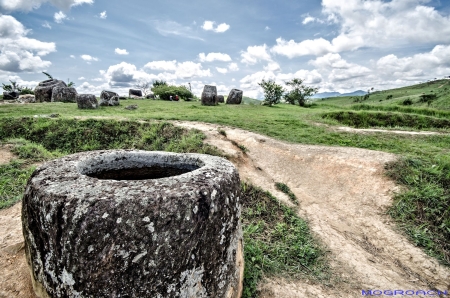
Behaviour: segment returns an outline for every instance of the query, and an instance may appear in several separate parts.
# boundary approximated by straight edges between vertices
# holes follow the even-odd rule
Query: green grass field
[[[19,199],[27,176],[30,172],[29,166],[33,161],[44,160],[79,151],[109,148],[135,148],[147,150],[168,150],[178,152],[200,152],[219,155],[214,148],[202,144],[203,136],[198,132],[186,132],[160,120],[175,120],[198,121],[221,124],[253,131],[281,140],[297,143],[355,147],[394,153],[402,157],[397,161],[386,166],[386,173],[406,190],[394,197],[394,204],[387,212],[398,222],[399,226],[412,241],[445,265],[450,266],[450,153],[450,80],[440,81],[373,93],[368,100],[355,102],[355,97],[343,97],[318,100],[307,108],[285,104],[270,107],[253,104],[237,105],[202,106],[199,102],[173,102],[154,100],[126,100],[116,107],[101,107],[95,110],[80,110],[72,103],[0,104],[0,141],[15,145],[14,151],[21,159],[0,168],[0,207],[8,206]],[[275,262],[262,271],[257,257],[269,253],[274,241],[245,246],[246,263],[256,265],[246,270],[247,286],[247,297],[254,297],[256,284],[263,274],[291,274]],[[320,247],[307,237],[290,241],[297,241],[299,249],[309,248],[317,253],[311,261],[315,279],[324,280],[323,276],[329,276]],[[359,128],[380,128],[388,130],[417,130],[439,131],[439,135],[414,135],[383,133],[362,134],[337,130],[336,126],[349,126]],[[276,232],[267,229],[283,226],[283,222],[274,223],[270,217],[262,227],[256,223],[263,218],[252,218],[255,211],[250,209],[243,212],[247,215],[246,237],[259,231],[265,235]],[[268,204],[272,200],[270,195],[249,186],[248,196],[256,196]],[[298,229],[306,232],[302,222],[292,219],[295,225],[287,227],[281,232],[287,234]],[[438,94],[431,104],[419,102],[420,94]],[[136,104],[140,107],[133,111],[125,110],[124,106]],[[44,117],[50,114],[60,114],[55,120]],[[406,98],[412,99],[412,105],[403,105]],[[288,210],[274,211],[289,214]],[[287,243],[278,243],[281,247]]]

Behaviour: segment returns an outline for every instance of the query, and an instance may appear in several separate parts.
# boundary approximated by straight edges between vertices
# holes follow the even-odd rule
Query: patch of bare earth
[[[14,156],[10,150],[10,146],[9,148],[8,145],[1,146],[0,144],[0,165],[4,164],[8,164],[14,157]]]
[[[221,149],[230,156],[238,168],[242,180],[246,180],[271,192],[286,203],[290,204],[287,197],[275,189],[274,182],[286,183],[299,199],[298,214],[309,221],[311,228],[317,236],[330,251],[331,264],[340,281],[329,287],[303,280],[288,280],[267,278],[261,287],[263,297],[361,297],[363,290],[429,290],[433,289],[450,290],[450,270],[425,254],[396,231],[395,225],[385,213],[386,209],[392,202],[392,196],[399,188],[383,174],[384,164],[395,159],[394,155],[381,152],[354,148],[318,146],[294,144],[279,141],[251,132],[209,124],[190,122],[176,122],[175,124],[185,127],[199,129],[207,135],[206,142]],[[249,148],[245,155],[231,141]],[[218,133],[219,127],[226,132],[226,137]]]

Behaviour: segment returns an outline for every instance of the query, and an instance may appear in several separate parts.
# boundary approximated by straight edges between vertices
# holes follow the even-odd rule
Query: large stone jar
[[[44,164],[34,172],[28,182],[23,200],[22,218],[27,260],[30,265],[34,290],[39,297],[241,297],[243,272],[242,235],[239,217],[241,212],[239,175],[233,165],[224,159],[207,155],[123,150],[89,152],[70,155]]]
[[[202,105],[206,105],[213,106],[218,104],[217,91],[217,90],[216,86],[209,85],[205,85],[203,91],[201,95],[201,101]]]

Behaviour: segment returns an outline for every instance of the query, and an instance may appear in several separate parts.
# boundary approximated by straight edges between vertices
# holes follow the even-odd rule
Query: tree
[[[264,91],[264,102],[270,106],[279,103],[284,91],[283,87],[275,83],[275,81],[271,80],[266,81],[263,79],[258,85],[262,87]]]
[[[288,102],[292,104],[296,104],[297,101],[300,106],[305,106],[306,102],[307,99],[318,92],[318,88],[310,87],[303,84],[303,80],[298,78],[295,78],[290,81],[286,82],[286,85],[292,89],[292,90],[287,93],[283,96],[287,103]]]
[[[151,89],[152,83],[151,83],[147,81],[139,81],[135,86],[135,88],[142,90],[142,92],[144,93],[144,97],[145,96],[149,93]]]
[[[168,85],[166,81],[162,80],[154,80],[152,83],[153,88],[152,89],[159,86],[166,86]]]

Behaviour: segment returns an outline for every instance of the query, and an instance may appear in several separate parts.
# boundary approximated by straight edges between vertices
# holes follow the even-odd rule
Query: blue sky
[[[178,85],[191,83],[193,92],[199,96],[205,84],[216,85],[220,94],[227,95],[232,88],[243,89],[244,95],[262,99],[262,90],[257,84],[263,79],[273,79],[281,84],[295,77],[304,79],[307,84],[318,87],[320,92],[366,90],[372,87],[379,90],[408,85],[450,75],[450,1],[404,0],[383,1],[379,0],[266,1],[254,0],[229,1],[205,0],[182,1],[168,0],[145,1],[141,0],[120,1],[112,0],[0,0],[0,82],[14,80],[25,86],[33,87],[46,78],[41,72],[46,71],[56,78],[75,82],[78,93],[92,93],[98,95],[103,90],[112,90],[124,94],[137,83],[159,79]]]

